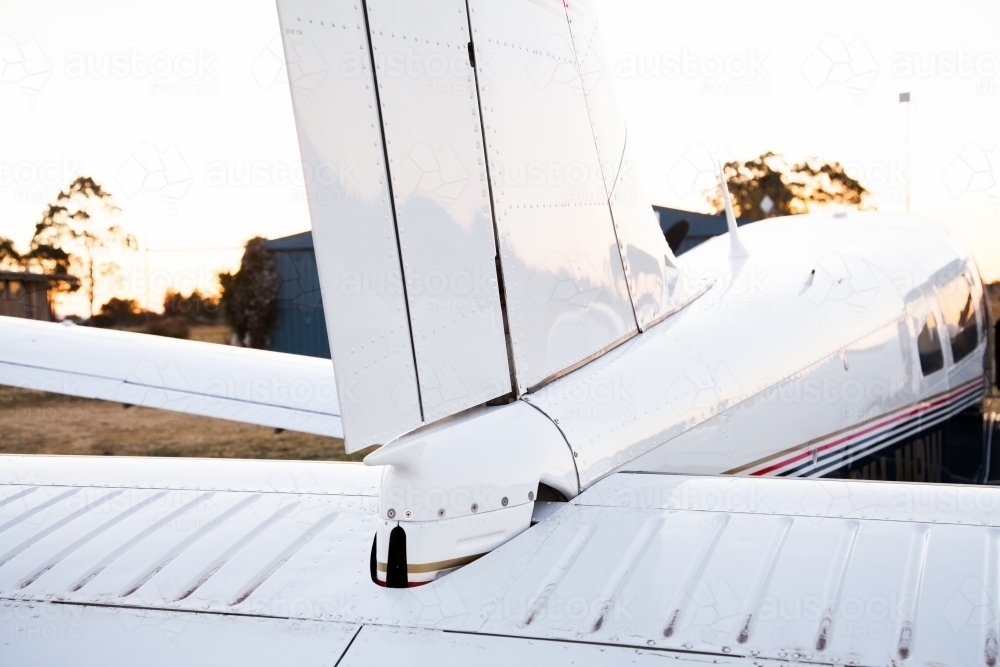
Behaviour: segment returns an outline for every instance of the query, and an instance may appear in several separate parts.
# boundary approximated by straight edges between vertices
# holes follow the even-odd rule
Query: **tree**
[[[4,268],[17,270],[22,268],[22,258],[14,245],[13,241],[5,237],[0,237],[0,269]]]
[[[100,307],[100,313],[98,317],[104,318],[107,322],[107,326],[133,326],[142,322],[146,314],[135,299],[121,299],[114,297]]]
[[[102,218],[120,211],[110,194],[94,178],[82,176],[77,178],[47,206],[40,221],[36,225],[34,234],[25,260],[38,264],[48,273],[67,273],[76,268],[82,270],[89,303],[90,315],[94,314],[96,283],[98,279],[108,277],[118,270],[118,265],[104,256],[114,249],[134,250],[137,245],[135,238],[116,224],[103,222]]]
[[[839,162],[823,163],[816,159],[809,159],[790,166],[781,155],[768,152],[746,162],[732,161],[724,165],[725,175],[737,217],[753,221],[776,216],[801,214],[809,212],[811,204],[827,205],[835,204],[868,210],[867,198],[871,194],[860,182],[847,174],[845,169]],[[721,194],[717,187],[705,192],[711,204],[721,213],[724,209]],[[765,212],[766,206],[762,206],[765,197],[770,198],[771,208]]]
[[[204,296],[196,289],[190,295],[186,296],[168,289],[163,302],[164,316],[169,317],[182,317],[191,321],[217,321],[219,313],[219,299]]]
[[[221,303],[227,323],[231,326],[241,346],[266,349],[270,346],[271,334],[277,318],[277,307],[275,299],[281,281],[275,270],[272,254],[264,247],[265,238],[256,237],[247,241],[240,268],[235,274],[219,273],[219,280],[222,291]]]

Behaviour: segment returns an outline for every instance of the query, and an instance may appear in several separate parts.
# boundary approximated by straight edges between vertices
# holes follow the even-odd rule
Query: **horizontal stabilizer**
[[[333,370],[329,360],[127,332],[0,317],[0,384],[67,395],[105,400],[333,437],[343,437]]]

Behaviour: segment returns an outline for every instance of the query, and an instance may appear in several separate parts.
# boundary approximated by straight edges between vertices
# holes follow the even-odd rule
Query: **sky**
[[[810,157],[840,162],[869,189],[879,212],[905,211],[909,152],[911,212],[948,221],[969,241],[986,280],[1000,280],[1000,136],[1000,4],[994,0],[943,2],[881,0],[821,2],[707,0],[698,3],[657,0],[598,0],[609,60],[646,191],[655,204],[705,211],[719,160],[749,159],[770,150],[796,162]],[[118,295],[159,309],[165,290],[217,292],[216,273],[237,268],[244,242],[253,236],[280,237],[310,228],[274,3],[269,0],[34,2],[0,1],[0,233],[25,249],[45,204],[78,175],[87,174],[103,183],[121,209],[114,220],[138,239],[141,251],[117,255],[118,277],[98,284],[98,303]],[[86,300],[78,294],[59,298],[58,309],[62,315],[86,313]],[[900,92],[911,92],[911,104],[899,104]]]

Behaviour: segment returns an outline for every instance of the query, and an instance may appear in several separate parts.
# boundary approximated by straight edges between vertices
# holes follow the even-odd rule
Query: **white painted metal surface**
[[[693,297],[698,288],[684,280],[651,207],[629,147],[627,128],[615,94],[613,69],[607,55],[596,7],[588,3],[575,3],[567,13],[576,61],[616,235],[631,298],[640,330],[646,329],[676,310]]]
[[[193,667],[238,667],[287,664],[294,655],[294,664],[303,667],[329,667],[336,663],[359,629],[357,625],[326,622],[255,618],[214,614],[196,614],[154,610],[109,608],[60,604],[56,602],[6,602],[0,603],[0,660],[6,665],[58,665],[70,663],[79,667],[133,667],[138,664],[154,667],[183,665]]]
[[[616,344],[637,330],[580,82],[564,8],[552,1],[500,3],[475,0],[469,3],[494,202],[518,394]]]
[[[523,402],[515,402],[508,405],[480,409],[436,428],[410,434],[366,457],[365,464],[373,466],[389,466],[382,483],[381,514],[387,518],[386,511],[395,507],[397,520],[409,511],[408,520],[423,521],[434,519],[442,508],[448,517],[472,516],[471,504],[478,504],[478,512],[487,512],[529,503],[528,493],[536,490],[540,481],[571,497],[579,493],[571,452],[556,426],[541,413]],[[506,496],[510,503],[500,502]]]
[[[329,360],[124,332],[12,318],[0,317],[0,384],[118,402],[335,437],[343,435],[333,368]]]
[[[386,168],[363,7],[353,0],[280,0],[279,15],[308,195],[317,262],[341,405],[347,451],[389,441],[423,423],[395,227],[386,178]]]
[[[960,385],[922,383],[906,388],[914,372],[915,340],[899,337],[905,310],[897,280],[922,285],[942,269],[961,272],[968,256],[945,227],[917,219],[859,215],[842,218],[815,216],[766,221],[743,229],[750,256],[733,263],[728,258],[728,240],[720,237],[685,255],[689,275],[716,279],[715,287],[687,308],[633,340],[526,399],[556,421],[574,449],[583,488],[618,467],[709,473],[723,472],[780,451],[831,434]],[[903,247],[896,236],[903,227],[921,235]]]
[[[207,459],[164,457],[142,457],[112,458],[89,456],[55,456],[7,454],[0,456],[0,484],[29,486],[38,485],[124,488],[285,493],[301,493],[316,495],[378,496],[382,471],[359,463],[337,462],[309,462],[274,460]]]
[[[641,181],[641,177],[627,141],[624,146],[622,161],[610,197],[610,204],[631,294],[640,329],[644,331],[684,306],[703,292],[709,286],[703,281],[691,280],[681,270],[664,236]]]
[[[580,492],[573,455],[556,426],[540,412],[520,401],[506,405],[475,410],[438,427],[411,433],[365,457],[366,465],[386,466],[381,485],[377,556],[380,567],[380,580],[384,581],[391,530],[401,525],[406,532],[406,551],[410,583],[432,581],[451,569],[498,547],[529,527],[539,484],[544,484],[571,498]]]
[[[371,0],[366,4],[383,122],[421,395],[425,421],[431,422],[511,392],[510,374],[498,282],[494,232],[474,73],[469,60],[469,32],[465,1],[415,2],[396,0]]]
[[[339,650],[355,625],[366,626],[347,650],[344,664],[371,664],[372,657],[410,654],[414,660],[454,660],[498,652],[530,662],[553,647],[587,664],[640,651],[660,659],[773,660],[831,664],[986,665],[997,637],[1000,555],[995,527],[1000,521],[1000,490],[984,488],[828,480],[793,480],[616,473],[500,548],[442,579],[416,589],[383,589],[369,581],[368,562],[376,520],[373,498],[252,490],[236,492],[46,485],[0,485],[0,612],[19,623],[0,656],[27,656],[26,664],[41,664],[46,656],[96,648],[64,634],[33,650],[15,639],[18,625],[42,634],[46,618],[67,614],[107,642],[114,660],[133,644],[132,633],[156,643],[156,629],[171,633],[180,652],[215,628],[218,643],[237,653],[247,627],[233,615],[259,619],[253,627],[282,647],[293,627],[325,635],[330,650]],[[52,458],[15,457],[2,461],[9,477],[28,464],[43,481]],[[125,478],[135,477],[128,459],[101,459]],[[307,642],[289,652],[311,660],[318,645]],[[302,474],[325,464],[297,462]],[[82,603],[112,607],[101,612]],[[497,644],[486,636],[512,638]]]
[[[472,665],[487,667],[506,667],[510,665],[582,665],[598,667],[614,667],[630,665],[654,665],[662,667],[664,660],[669,660],[668,664],[683,667],[687,665],[704,665],[707,657],[582,643],[541,641],[512,637],[485,636],[474,634],[364,626],[340,664],[344,667],[356,667],[374,665],[406,665],[410,667],[465,667]],[[729,665],[770,664],[765,662],[753,663],[738,657],[713,657],[712,664]]]
[[[557,514],[497,552],[493,571],[517,567],[516,577],[498,578],[479,592],[483,600],[497,599],[488,621],[471,621],[467,627],[491,634],[541,637],[828,664],[882,665],[907,660],[907,664],[988,665],[997,644],[998,548],[993,523],[999,518],[1000,494],[996,489],[833,481],[760,480],[617,474],[597,485]],[[456,574],[456,578],[481,572],[489,562],[485,559]]]

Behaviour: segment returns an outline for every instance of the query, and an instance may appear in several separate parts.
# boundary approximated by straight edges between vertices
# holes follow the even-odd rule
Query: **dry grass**
[[[229,345],[232,332],[229,326],[225,324],[195,324],[190,327],[190,334],[189,339],[195,341],[208,342],[225,345]],[[144,333],[147,331],[145,326],[125,327],[123,330],[131,332]]]
[[[140,407],[125,409],[118,404],[0,386],[0,453],[46,454],[166,456],[360,461],[370,449],[351,455],[345,453],[342,440],[287,431],[279,434],[273,429]]]
[[[226,345],[229,344],[232,331],[228,326],[224,324],[218,325],[195,325],[191,327],[190,339],[197,341],[208,342]]]

